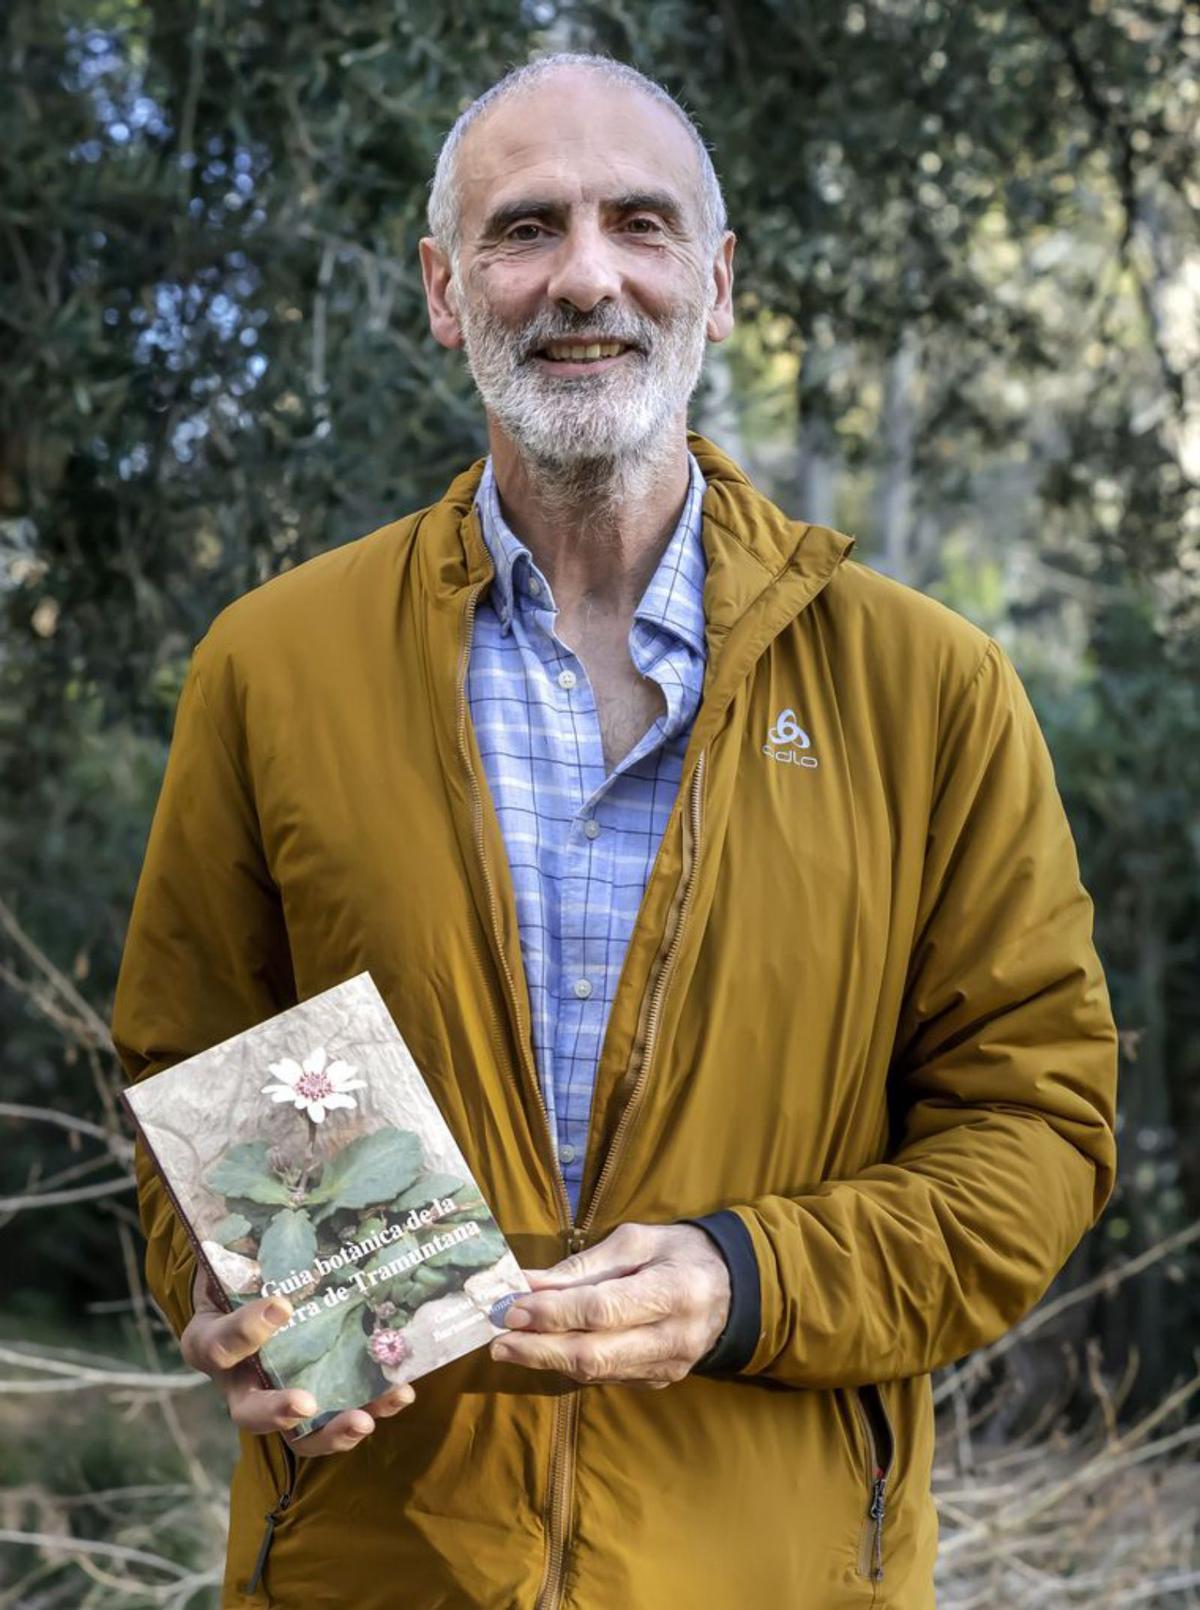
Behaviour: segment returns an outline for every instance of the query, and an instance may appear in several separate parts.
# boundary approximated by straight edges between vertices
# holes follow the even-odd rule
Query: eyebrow
[[[494,209],[484,222],[481,233],[483,239],[495,238],[520,220],[552,220],[561,216],[565,209],[562,204],[539,197],[519,198]],[[670,227],[678,229],[682,224],[682,209],[677,199],[667,191],[636,191],[609,198],[603,204],[607,210],[620,214],[642,211],[658,213]]]

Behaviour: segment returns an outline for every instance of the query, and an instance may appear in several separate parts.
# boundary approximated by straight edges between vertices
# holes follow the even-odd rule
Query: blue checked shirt
[[[703,601],[706,562],[701,539],[702,471],[689,453],[690,483],[682,515],[637,608],[629,639],[633,663],[662,689],[666,708],[610,774],[605,765],[596,705],[584,665],[554,633],[557,608],[545,577],[501,514],[490,457],[477,493],[483,536],[495,565],[495,580],[478,604],[468,672],[468,698],[485,770],[505,841],[515,890],[523,962],[531,1004],[533,1045],[545,1105],[572,1208],[577,1211],[594,1081],[610,1009],[636,915],[681,780],[683,755],[701,696],[706,659]]]

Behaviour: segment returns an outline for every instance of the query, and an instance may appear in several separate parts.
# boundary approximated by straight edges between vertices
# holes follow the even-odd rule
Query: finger
[[[519,1364],[525,1367],[554,1371],[586,1385],[602,1381],[680,1379],[691,1363],[680,1326],[659,1324],[611,1334],[575,1333],[547,1335],[520,1333],[497,1338],[491,1345],[492,1356],[499,1361]]]
[[[415,1400],[415,1393],[411,1385],[405,1383],[392,1386],[389,1390],[363,1406],[364,1411],[376,1419],[390,1417],[400,1412]]]
[[[649,1260],[654,1251],[653,1234],[657,1227],[634,1224],[623,1224],[594,1246],[573,1254],[550,1268],[524,1271],[531,1286],[540,1289],[578,1284],[591,1284],[632,1274]]]
[[[225,1373],[222,1383],[231,1420],[240,1428],[258,1434],[289,1430],[317,1413],[319,1407],[314,1395],[301,1389],[264,1389],[253,1366],[247,1361]]]
[[[319,1430],[298,1438],[288,1436],[289,1444],[296,1453],[309,1457],[348,1451],[357,1446],[375,1430],[375,1420],[363,1408],[341,1411]]]
[[[504,1326],[508,1330],[550,1332],[624,1330],[661,1321],[684,1309],[689,1295],[683,1283],[658,1266],[635,1273],[591,1284],[541,1290],[519,1296],[505,1311]]]
[[[204,1312],[224,1312],[218,1300],[221,1295],[208,1272],[206,1266],[198,1261],[192,1288],[192,1298],[193,1314]]]
[[[232,1313],[224,1313],[214,1310],[199,1310],[181,1335],[181,1351],[186,1362],[193,1367],[211,1375],[231,1368],[258,1351],[291,1317],[293,1307],[285,1298],[271,1297],[241,1306]]]

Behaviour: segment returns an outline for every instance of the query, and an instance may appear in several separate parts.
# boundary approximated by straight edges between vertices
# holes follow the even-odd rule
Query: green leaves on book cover
[[[422,1148],[418,1136],[411,1131],[385,1128],[351,1141],[327,1163],[316,1184],[308,1193],[309,1204],[324,1204],[317,1217],[322,1218],[341,1208],[363,1208],[374,1204],[393,1201],[397,1195],[408,1190],[418,1178],[422,1168]]]
[[[284,1180],[272,1172],[267,1163],[268,1146],[266,1140],[236,1144],[227,1150],[220,1160],[209,1170],[205,1181],[212,1189],[229,1197],[239,1197],[258,1203],[285,1205],[292,1203],[292,1191]]]
[[[416,1266],[372,1287],[362,1301],[339,1301],[274,1335],[262,1349],[264,1363],[289,1385],[310,1390],[320,1404],[367,1402],[389,1384],[366,1346],[373,1328],[402,1329],[424,1304],[460,1287],[471,1272],[494,1265],[507,1248],[477,1189],[451,1174],[426,1170],[420,1137],[410,1130],[387,1127],[357,1137],[320,1162],[310,1152],[305,1166],[285,1161],[277,1166],[267,1141],[250,1141],[231,1146],[205,1176],[205,1184],[223,1196],[228,1211],[211,1235],[224,1248],[259,1262],[262,1281],[279,1284],[307,1271],[311,1278],[288,1294],[299,1303],[348,1282],[346,1268],[330,1266],[330,1259],[348,1245],[387,1232],[386,1244],[354,1265],[365,1274],[391,1263],[453,1225],[476,1219],[481,1233],[430,1255]],[[413,1214],[451,1200],[455,1206],[427,1222],[413,1224]],[[254,1300],[253,1290],[234,1300]]]
[[[311,1268],[318,1249],[317,1232],[308,1214],[302,1209],[284,1209],[275,1214],[265,1229],[258,1250],[258,1258],[264,1279],[278,1283],[287,1279],[292,1272]]]

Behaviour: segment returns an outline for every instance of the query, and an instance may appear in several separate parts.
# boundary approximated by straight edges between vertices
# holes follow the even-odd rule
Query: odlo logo
[[[811,743],[809,736],[800,725],[792,708],[781,710],[775,724],[768,730],[768,742],[763,745],[763,753],[776,762],[793,764],[812,769],[818,768],[819,762],[816,757],[802,752],[810,749]]]

